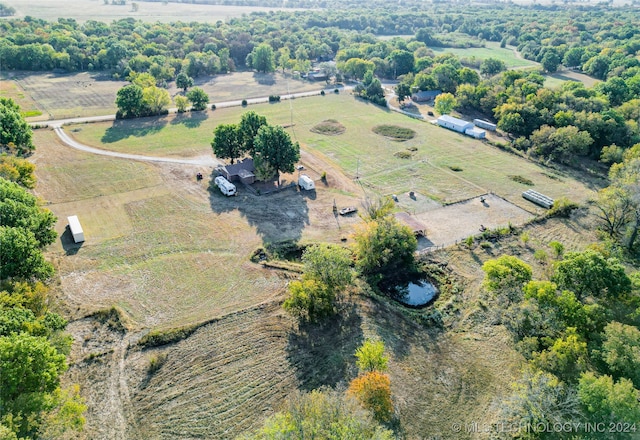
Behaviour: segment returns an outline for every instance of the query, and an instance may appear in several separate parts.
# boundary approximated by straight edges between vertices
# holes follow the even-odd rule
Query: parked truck
[[[217,176],[214,181],[222,193],[227,196],[231,196],[236,195],[236,186],[230,182],[223,176]]]

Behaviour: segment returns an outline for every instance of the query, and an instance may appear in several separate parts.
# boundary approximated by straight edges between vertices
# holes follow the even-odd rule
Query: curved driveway
[[[78,142],[71,138],[63,129],[63,125],[75,123],[85,123],[111,121],[116,119],[115,115],[105,115],[101,116],[83,117],[47,121],[33,122],[29,124],[35,127],[52,127],[62,142],[75,149],[90,153],[107,156],[133,160],[167,163],[201,166],[214,167],[223,164],[212,156],[206,155],[191,159],[184,159],[164,157],[158,157],[142,155],[122,153],[91,147]],[[320,95],[321,91],[312,91],[281,95],[281,100]],[[242,105],[242,100],[215,103],[216,108],[222,108]],[[267,97],[259,98],[247,99],[247,104],[267,103],[270,99]],[[168,111],[172,113],[177,112],[177,108],[173,108]]]

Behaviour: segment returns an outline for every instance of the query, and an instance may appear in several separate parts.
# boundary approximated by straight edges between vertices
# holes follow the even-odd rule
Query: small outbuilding
[[[70,231],[72,235],[74,242],[76,243],[85,242],[84,234],[83,230],[79,221],[78,217],[74,215],[67,218],[69,226]]]
[[[474,121],[473,122],[475,126],[491,131],[495,132],[497,128],[496,124],[491,123],[487,121],[479,119],[474,119]]]
[[[465,133],[467,129],[473,129],[474,125],[470,122],[457,118],[447,115],[441,115],[437,120],[438,125],[456,131],[460,133]]]
[[[486,136],[486,131],[478,128],[477,127],[473,127],[465,130],[465,134],[466,134],[477,139],[484,139]]]
[[[414,102],[424,102],[433,101],[436,97],[442,93],[440,90],[427,90],[425,91],[418,91],[414,93],[412,93],[411,98]]]

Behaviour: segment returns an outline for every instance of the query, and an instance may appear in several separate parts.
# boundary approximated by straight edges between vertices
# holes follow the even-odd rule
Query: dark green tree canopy
[[[116,104],[118,108],[118,112],[122,115],[123,118],[132,118],[140,116],[144,114],[143,90],[139,85],[131,84],[121,88],[117,93]]]
[[[293,143],[288,133],[280,126],[273,126],[265,125],[260,127],[255,138],[255,157],[258,161],[262,161],[270,165],[277,173],[279,182],[279,174],[282,172],[292,173],[295,169],[294,164],[300,160],[300,148],[297,142]]]
[[[254,111],[249,111],[242,114],[239,128],[241,135],[241,141],[243,145],[243,150],[248,154],[252,156],[255,154],[255,138],[260,127],[267,125],[266,117],[259,115]]]
[[[183,89],[184,92],[186,92],[188,88],[193,86],[194,83],[192,78],[189,76],[184,72],[181,72],[177,75],[176,80],[176,87]]]
[[[8,98],[0,97],[0,150],[14,151],[19,155],[25,155],[35,149],[32,139],[32,130],[20,112],[20,108],[12,99]]]
[[[231,160],[232,165],[236,159],[241,158],[244,152],[240,130],[237,124],[219,124],[214,131],[214,138],[211,145],[214,153],[218,158]]]
[[[187,92],[186,96],[192,104],[192,110],[198,111],[205,110],[209,101],[209,97],[203,89],[198,87],[194,87],[188,92]]]

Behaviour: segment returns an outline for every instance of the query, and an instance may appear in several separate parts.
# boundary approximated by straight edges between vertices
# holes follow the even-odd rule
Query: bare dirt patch
[[[422,243],[423,247],[450,245],[462,240],[469,236],[479,234],[482,226],[488,229],[503,227],[509,224],[520,226],[535,215],[493,194],[481,196],[415,215],[418,220],[427,226],[426,241]]]
[[[328,119],[316,125],[309,130],[315,133],[323,134],[328,135],[338,135],[343,133],[347,129],[336,120],[332,119]]]

